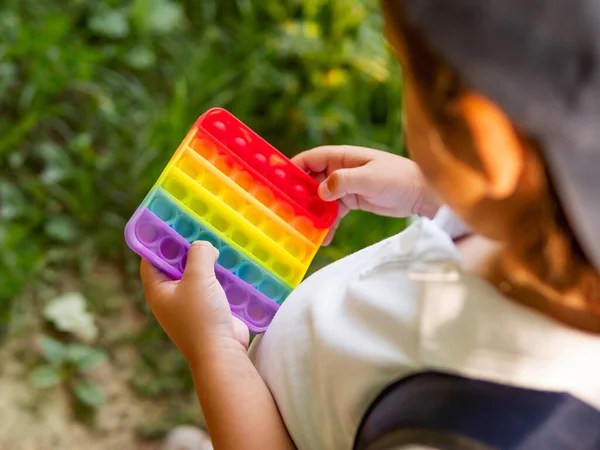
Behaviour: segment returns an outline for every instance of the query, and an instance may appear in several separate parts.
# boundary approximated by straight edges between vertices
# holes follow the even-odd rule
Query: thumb
[[[377,184],[375,183],[377,175],[369,162],[368,164],[353,168],[347,168],[339,169],[330,174],[328,178],[319,185],[319,194],[323,200],[330,201],[337,200],[349,194],[354,194],[366,197],[376,195]]]
[[[215,276],[214,266],[219,254],[218,250],[210,243],[206,241],[194,241],[189,249],[187,256],[187,260],[182,280],[188,279],[195,282],[207,280]]]

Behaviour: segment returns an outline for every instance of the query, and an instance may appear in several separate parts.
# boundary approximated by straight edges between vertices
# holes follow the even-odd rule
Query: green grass
[[[83,276],[98,260],[110,261],[126,270],[135,260],[123,243],[122,230],[129,217],[198,115],[212,106],[226,107],[289,156],[316,145],[346,143],[365,145],[398,152],[402,150],[400,75],[383,42],[381,18],[373,1],[353,0],[277,2],[273,0],[201,1],[144,0],[95,2],[83,0],[8,0],[0,13],[0,260],[0,312],[5,321],[17,296],[24,291],[35,292],[42,286],[58,285],[66,273]],[[359,214],[347,218],[333,246],[321,253],[321,262],[338,258],[398,230],[403,223]]]
[[[381,18],[375,2],[367,0],[201,0],[145,0],[96,2],[89,0],[6,0],[0,12],[0,249],[0,339],[3,324],[41,315],[44,304],[76,280],[94,315],[106,323],[119,314],[119,305],[106,301],[119,289],[145,313],[137,273],[138,258],[124,245],[123,227],[197,117],[208,108],[219,106],[228,109],[287,155],[323,144],[364,145],[395,152],[403,152],[401,125],[401,76],[384,43]],[[141,331],[109,343],[101,337],[99,344],[110,351],[122,344],[134,344],[138,355],[132,389],[143,395],[173,399],[173,408],[163,425],[194,420],[181,406],[190,400],[191,381],[185,363],[152,319]],[[319,251],[312,270],[400,231],[404,222],[355,212],[344,220],[332,245]],[[98,272],[98,264],[108,265],[119,280],[108,283]]]

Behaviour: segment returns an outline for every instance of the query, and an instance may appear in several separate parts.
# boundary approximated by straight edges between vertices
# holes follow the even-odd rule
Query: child
[[[400,234],[328,266],[305,281],[287,299],[267,331],[246,354],[248,331],[233,317],[212,269],[218,253],[208,243],[198,242],[191,247],[183,280],[171,281],[144,262],[141,271],[148,301],[158,321],[187,358],[215,449],[350,449],[362,417],[378,394],[396,380],[421,370],[434,369],[515,386],[568,392],[595,407],[600,407],[600,208],[593,194],[600,194],[600,60],[599,3],[593,0],[502,0],[384,0],[389,37],[405,69],[408,144],[420,171],[408,160],[377,151],[350,147],[323,147],[297,156],[296,163],[316,176],[326,178],[319,190],[323,198],[341,202],[341,216],[357,208],[397,217],[414,213],[432,217],[438,208],[437,195],[469,226],[464,226],[443,207],[433,221],[425,216]],[[434,191],[425,186],[421,170]]]

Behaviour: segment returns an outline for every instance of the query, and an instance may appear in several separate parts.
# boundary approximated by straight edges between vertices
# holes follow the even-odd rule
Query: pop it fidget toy
[[[211,242],[220,252],[215,268],[217,277],[226,294],[233,314],[245,322],[253,333],[264,332],[281,303],[300,282],[338,213],[337,202],[325,202],[317,195],[318,183],[227,111],[213,108],[198,119],[140,206],[129,220],[125,230],[125,239],[130,248],[174,279],[180,279],[184,271],[187,252],[192,242],[202,240]]]

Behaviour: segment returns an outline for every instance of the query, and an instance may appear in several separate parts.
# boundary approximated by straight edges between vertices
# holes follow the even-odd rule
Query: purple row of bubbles
[[[185,267],[187,254],[190,244],[154,214],[144,207],[140,207],[129,221],[125,229],[125,240],[131,249],[173,279],[181,279]],[[233,314],[245,323],[253,334],[264,332],[278,309],[278,305],[261,293],[216,263],[215,272],[217,277],[225,292]]]

